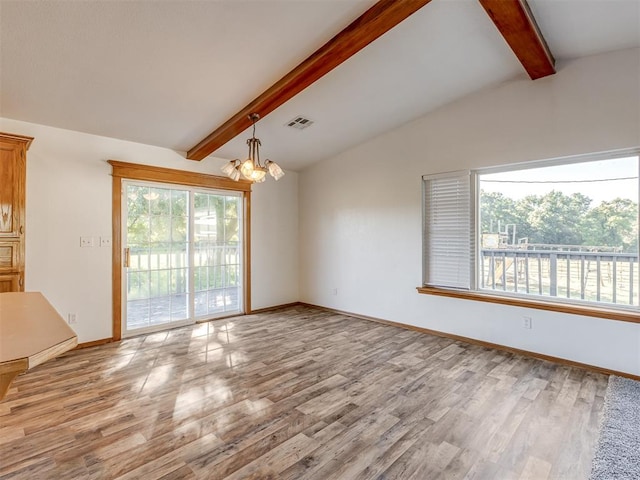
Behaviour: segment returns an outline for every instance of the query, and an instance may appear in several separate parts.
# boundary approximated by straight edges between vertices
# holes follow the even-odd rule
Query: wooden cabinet
[[[22,291],[24,290],[24,283],[21,281],[23,273],[10,273],[8,274],[0,274],[0,293]]]
[[[0,292],[17,291],[24,291],[25,233],[26,159],[26,152],[34,138],[0,132]]]

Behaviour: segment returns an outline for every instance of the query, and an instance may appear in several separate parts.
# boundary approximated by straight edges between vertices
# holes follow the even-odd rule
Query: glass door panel
[[[194,192],[194,265],[195,317],[203,317],[219,314],[238,313],[242,312],[242,295],[241,291],[242,279],[241,256],[242,248],[240,227],[242,223],[242,196],[203,192]]]
[[[126,228],[124,243],[129,252],[129,266],[126,270],[126,292],[125,333],[133,330],[183,322],[189,319],[188,268],[189,270],[188,213],[189,192],[185,190],[143,185],[125,184],[127,229]]]
[[[194,321],[198,319],[243,312],[242,282],[243,236],[242,228],[243,194],[197,190],[189,188],[140,183],[125,182],[124,187],[126,208],[123,212],[126,229],[123,235],[123,244],[128,252],[128,266],[124,266],[123,315],[123,331],[125,335],[142,331],[156,330]]]

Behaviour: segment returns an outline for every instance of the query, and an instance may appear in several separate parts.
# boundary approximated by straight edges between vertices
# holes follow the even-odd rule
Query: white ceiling
[[[186,151],[365,11],[375,0],[318,0],[102,1],[0,1],[0,116]],[[257,136],[263,140],[262,154],[295,171],[344,150],[469,93],[526,74],[477,0],[435,0],[258,123]],[[640,45],[640,0],[528,0],[532,10],[555,58],[562,60]],[[218,157],[233,158],[245,156],[246,131],[213,154]],[[303,132],[283,125],[299,113],[316,122]]]

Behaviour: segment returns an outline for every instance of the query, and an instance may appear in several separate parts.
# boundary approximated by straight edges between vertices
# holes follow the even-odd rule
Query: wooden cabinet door
[[[20,249],[20,241],[4,241],[0,240],[0,273],[17,272],[21,270]]]
[[[11,274],[0,274],[0,293],[10,292],[14,292],[23,291],[24,288],[21,279],[21,274],[17,273]]]
[[[33,138],[19,135],[0,133],[0,292],[24,291],[25,239],[25,206],[26,184],[26,152]]]
[[[0,238],[19,238],[24,234],[25,212],[26,149],[24,143],[10,139],[4,139],[0,134]]]

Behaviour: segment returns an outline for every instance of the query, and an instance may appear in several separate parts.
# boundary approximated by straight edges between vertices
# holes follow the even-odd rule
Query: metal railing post
[[[550,261],[550,296],[557,296],[557,254],[553,253],[549,255]]]

